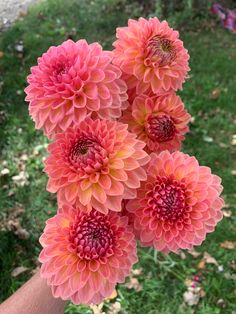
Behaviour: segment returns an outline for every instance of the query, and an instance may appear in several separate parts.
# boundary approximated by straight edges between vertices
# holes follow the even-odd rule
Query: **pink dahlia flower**
[[[117,118],[121,116],[121,110],[126,108],[127,104],[126,83],[120,79],[121,73],[119,68],[111,64],[113,53],[108,51],[103,51],[101,46],[97,43],[89,44],[84,40],[76,41],[68,40],[56,47],[52,47],[38,59],[38,65],[31,68],[31,73],[27,78],[29,85],[25,90],[27,95],[26,100],[29,101],[29,112],[36,124],[37,129],[43,128],[44,132],[47,136],[52,137],[57,133],[65,130],[69,127],[81,121],[89,114],[93,113],[93,116],[97,116],[101,118]]]
[[[45,170],[49,177],[47,188],[50,193],[58,192],[58,198],[59,204],[66,202],[72,204],[81,203],[84,207],[84,209],[89,211],[93,208],[103,213],[107,213],[108,209],[115,211],[121,211],[121,202],[123,198],[134,198],[136,195],[136,190],[140,185],[140,181],[146,180],[146,172],[142,167],[149,161],[149,157],[143,148],[146,144],[141,141],[137,140],[135,135],[127,131],[127,125],[115,121],[103,120],[93,120],[88,118],[83,121],[75,128],[70,128],[64,133],[57,134],[55,142],[49,145],[48,149],[50,154],[45,163]]]
[[[130,19],[128,22],[128,27],[123,27],[117,28],[117,39],[114,43],[114,56],[113,63],[119,66],[123,72],[131,76],[131,81],[136,77],[136,86],[137,94],[141,94],[150,90],[156,94],[162,94],[173,90],[175,91],[182,88],[182,84],[185,80],[189,69],[188,63],[189,57],[187,50],[184,48],[183,43],[179,38],[179,33],[168,26],[166,21],[161,22],[155,17],[148,20],[140,17],[138,21]]]
[[[222,218],[222,214],[221,209],[224,203],[222,198],[219,197],[222,191],[221,180],[218,176],[212,174],[210,168],[203,166],[199,166],[198,162],[195,158],[180,152],[171,153],[166,150],[158,155],[153,154],[147,170],[148,178],[138,191],[137,199],[129,201],[125,208],[134,216],[132,217],[135,233],[140,240],[141,244],[145,246],[152,246],[156,249],[167,253],[171,251],[175,252],[179,249],[190,249],[196,245],[200,245],[205,239],[207,233],[214,231],[216,225]]]
[[[150,97],[143,95],[136,97],[133,102],[131,109],[127,110],[121,120],[125,123],[128,123],[131,131],[137,134],[138,138],[146,143],[148,151],[159,152],[165,150],[174,151],[180,149],[182,141],[184,140],[186,132],[189,130],[188,123],[190,119],[190,115],[188,114],[180,97],[173,93],[166,96],[158,97]]]
[[[115,287],[116,283],[122,283],[131,270],[133,264],[137,262],[136,245],[133,234],[128,224],[128,218],[113,212],[105,215],[93,210],[89,214],[65,204],[59,210],[57,215],[47,221],[44,232],[40,238],[40,242],[43,248],[38,260],[42,263],[41,272],[41,276],[46,279],[52,290],[54,297],[59,297],[65,300],[70,300],[77,304],[82,304],[99,303],[105,298],[111,295]]]

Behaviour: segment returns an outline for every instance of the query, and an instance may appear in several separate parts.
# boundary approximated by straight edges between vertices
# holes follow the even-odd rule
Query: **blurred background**
[[[86,307],[69,304],[65,310],[67,314],[107,313],[111,314],[122,313],[137,314],[141,313],[154,314],[185,313],[214,314],[223,313],[236,314],[236,241],[235,237],[236,223],[236,33],[224,28],[224,24],[210,9],[214,1],[204,0],[177,0],[173,1],[159,0],[72,0],[68,1],[56,0],[41,1],[33,0],[0,0],[0,190],[0,301],[4,300],[26,281],[39,267],[37,257],[41,249],[38,240],[46,220],[56,212],[56,197],[45,191],[47,177],[42,172],[44,159],[46,155],[47,140],[40,131],[36,131],[28,113],[24,92],[26,77],[39,56],[52,45],[57,45],[69,38],[76,40],[84,37],[89,42],[98,41],[107,49],[112,49],[111,43],[115,40],[115,27],[126,25],[128,18],[148,17],[155,16],[161,19],[166,19],[172,27],[178,29],[181,37],[191,56],[190,62],[191,72],[183,90],[179,93],[192,116],[189,133],[183,147],[183,151],[191,155],[196,155],[202,165],[210,166],[214,172],[223,178],[225,206],[223,220],[218,226],[215,233],[209,235],[203,245],[195,250],[166,256],[151,249],[139,249],[140,261],[124,285],[118,286],[112,298],[97,307]],[[222,6],[231,10],[236,9],[236,1],[219,1]]]

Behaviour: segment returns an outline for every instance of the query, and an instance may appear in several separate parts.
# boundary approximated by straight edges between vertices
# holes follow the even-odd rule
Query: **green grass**
[[[219,243],[235,239],[236,177],[231,172],[236,169],[236,146],[231,145],[232,135],[236,133],[235,117],[236,113],[236,47],[235,36],[217,27],[216,32],[203,31],[185,32],[181,34],[191,56],[191,73],[190,78],[180,93],[188,109],[195,119],[191,126],[191,130],[184,144],[183,151],[196,156],[201,164],[210,166],[214,172],[222,177],[224,188],[224,197],[232,213],[231,217],[224,218],[214,233],[210,235],[198,251],[210,253],[224,268],[224,272],[219,272],[215,265],[207,264],[203,270],[197,269],[201,256],[194,258],[186,252],[186,260],[174,254],[167,256],[146,249],[139,249],[140,261],[136,268],[143,267],[143,273],[137,278],[144,288],[138,292],[119,285],[117,300],[121,303],[123,313],[136,314],[145,312],[149,314],[190,313],[210,314],[215,313],[232,313],[235,308],[235,281],[224,277],[225,273],[234,273],[229,263],[236,258],[234,251],[221,248]],[[31,276],[31,272],[37,265],[37,256],[40,251],[38,239],[43,229],[45,220],[52,216],[56,209],[55,197],[45,191],[46,175],[42,173],[43,166],[42,159],[46,154],[45,149],[47,142],[40,132],[35,130],[33,124],[28,115],[28,111],[23,90],[26,85],[26,77],[32,65],[36,63],[36,58],[46,51],[49,46],[58,44],[70,37],[71,39],[86,38],[89,42],[98,41],[105,47],[109,49],[114,38],[115,28],[126,23],[128,17],[137,17],[142,13],[141,8],[124,0],[68,1],[51,1],[32,8],[29,14],[22,20],[0,35],[0,49],[5,54],[0,60],[0,169],[9,168],[10,174],[0,177],[1,190],[0,197],[0,221],[9,219],[9,210],[21,204],[26,210],[19,218],[22,225],[30,234],[29,240],[21,240],[12,232],[0,228],[0,301],[4,300]],[[197,274],[201,276],[201,284],[206,294],[194,308],[183,306],[183,294],[186,290],[185,280]],[[29,184],[22,187],[17,186],[11,178],[21,171],[23,166],[28,174]],[[89,308],[70,305],[66,309],[66,314],[91,313]],[[11,271],[18,266],[24,266],[30,269],[16,278],[11,278]],[[19,41],[23,41],[24,53],[19,56],[14,47]],[[210,95],[213,89],[219,89],[221,95],[216,99],[211,99]],[[216,301],[224,298],[225,308],[220,307]],[[20,160],[24,153],[29,158],[25,161]],[[109,304],[105,303],[104,309],[108,310]]]

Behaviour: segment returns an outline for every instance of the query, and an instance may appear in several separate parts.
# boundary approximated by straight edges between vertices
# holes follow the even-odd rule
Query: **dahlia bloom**
[[[45,163],[45,171],[49,177],[47,188],[48,191],[53,193],[57,192],[59,204],[66,203],[75,204],[79,203],[83,205],[85,210],[89,211],[93,208],[103,213],[107,213],[109,209],[115,211],[121,211],[121,202],[123,198],[134,198],[136,195],[136,190],[140,185],[140,181],[146,180],[146,171],[142,168],[150,159],[146,152],[142,148],[146,145],[141,141],[137,140],[135,135],[127,131],[127,125],[115,121],[101,120],[99,119],[95,120],[88,118],[83,121],[75,128],[70,128],[64,133],[57,134],[54,142],[50,144],[48,149],[50,154]]]
[[[155,17],[147,20],[140,17],[138,21],[129,19],[127,27],[118,27],[116,35],[117,39],[113,44],[114,48],[114,56],[113,63],[119,66],[123,72],[130,76],[131,83],[136,78],[136,88],[137,94],[145,93],[150,90],[154,93],[159,95],[173,90],[175,91],[182,88],[182,85],[186,78],[189,68],[188,64],[189,56],[187,50],[184,48],[183,43],[179,38],[179,33],[171,28],[166,21],[161,22]]]
[[[205,239],[207,233],[214,231],[216,225],[223,217],[221,210],[224,204],[223,199],[219,197],[222,191],[221,180],[218,176],[212,174],[210,168],[203,166],[199,166],[198,162],[196,158],[180,152],[171,153],[166,150],[158,155],[152,154],[150,162],[147,169],[148,178],[138,191],[137,198],[128,202],[126,208],[132,215],[133,224],[135,233],[143,246],[152,246],[156,249],[167,253],[171,251],[175,252],[179,249],[190,249],[196,245],[200,245]]]
[[[175,151],[180,149],[181,144],[185,137],[184,135],[189,131],[188,124],[190,117],[185,108],[184,105],[179,96],[173,93],[169,94],[170,95],[159,97],[150,97],[143,95],[136,97],[133,102],[132,108],[126,111],[121,119],[122,122],[128,123],[131,131],[137,134],[139,139],[145,142],[149,151],[158,152],[165,150]]]
[[[137,262],[136,247],[134,236],[128,224],[128,218],[112,212],[105,215],[93,210],[89,213],[86,213],[77,208],[64,204],[55,216],[47,221],[44,232],[40,238],[40,242],[43,248],[40,254],[39,259],[42,264],[41,271],[41,276],[46,279],[48,284],[51,288],[54,297],[60,297],[64,300],[71,300],[76,304],[82,304],[99,303],[105,298],[111,295],[115,287],[116,283],[122,283],[131,270],[133,264]]]
[[[126,108],[127,104],[126,83],[120,79],[121,73],[119,68],[111,64],[113,53],[108,51],[103,51],[101,46],[97,43],[88,44],[85,40],[80,40],[76,42],[68,40],[56,47],[52,47],[38,59],[38,65],[31,68],[31,73],[27,79],[29,84],[25,91],[27,95],[26,99],[29,103],[29,112],[35,122],[37,129],[43,128],[45,135],[52,137],[57,133],[65,130],[69,127],[82,121],[88,114],[92,114],[101,118],[117,118],[121,116],[121,110]]]

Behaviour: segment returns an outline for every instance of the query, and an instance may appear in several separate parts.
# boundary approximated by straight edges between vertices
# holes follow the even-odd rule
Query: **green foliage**
[[[32,8],[27,16],[0,35],[0,49],[5,54],[0,60],[0,109],[1,115],[0,124],[0,169],[9,168],[9,174],[0,177],[1,190],[0,197],[0,297],[2,301],[19,287],[31,275],[31,271],[38,265],[37,259],[40,249],[38,239],[44,227],[44,222],[56,212],[56,198],[45,191],[47,178],[43,171],[42,158],[46,156],[46,148],[47,142],[40,131],[36,131],[28,113],[27,105],[24,101],[23,89],[26,85],[26,77],[31,66],[36,63],[36,59],[51,45],[56,45],[69,38],[75,39],[86,38],[89,42],[98,41],[106,48],[110,49],[117,26],[125,25],[129,17],[137,17],[144,12],[144,8],[137,1],[115,0],[73,1],[50,0]],[[223,177],[224,196],[233,216],[224,219],[198,250],[202,252],[208,251],[224,268],[224,272],[219,272],[216,266],[209,264],[201,271],[202,279],[201,284],[206,294],[194,309],[195,313],[204,314],[232,313],[234,306],[234,281],[231,277],[225,278],[224,273],[234,273],[229,263],[236,258],[235,252],[221,248],[219,244],[226,240],[235,240],[235,209],[236,203],[235,176],[231,171],[236,169],[236,157],[235,146],[231,145],[232,136],[236,130],[235,118],[236,52],[235,36],[219,28],[216,32],[204,31],[201,26],[202,20],[196,19],[195,31],[184,31],[181,35],[191,55],[191,70],[190,77],[179,94],[183,99],[188,109],[195,119],[183,147],[184,151],[197,157],[201,164],[212,167],[213,172]],[[150,249],[139,249],[140,263],[135,267],[144,269],[138,279],[143,288],[139,293],[122,285],[118,287],[118,300],[121,304],[123,313],[136,314],[145,312],[149,314],[192,313],[192,309],[183,304],[183,294],[186,290],[185,279],[199,273],[198,266],[201,257],[194,258],[186,252],[186,260],[177,255],[172,254],[165,256]],[[9,220],[11,208],[16,208],[19,203],[25,208],[25,212],[18,218],[21,224],[31,235],[27,240],[19,239],[13,232],[3,228],[4,222]],[[68,314],[91,313],[91,309],[70,304],[64,312]],[[28,174],[27,183],[21,187],[11,178],[23,170]],[[18,266],[26,266],[29,270],[15,278],[11,277],[12,270]],[[21,41],[23,42],[24,50],[22,55],[16,52],[15,45]],[[216,303],[220,298],[224,299],[226,305],[223,309]],[[218,92],[218,97],[211,97],[213,90]],[[169,19],[175,23],[175,18],[172,14]],[[22,160],[23,153],[27,155],[26,160]],[[108,309],[109,305],[107,302],[103,308]],[[145,14],[154,15],[150,11]]]

